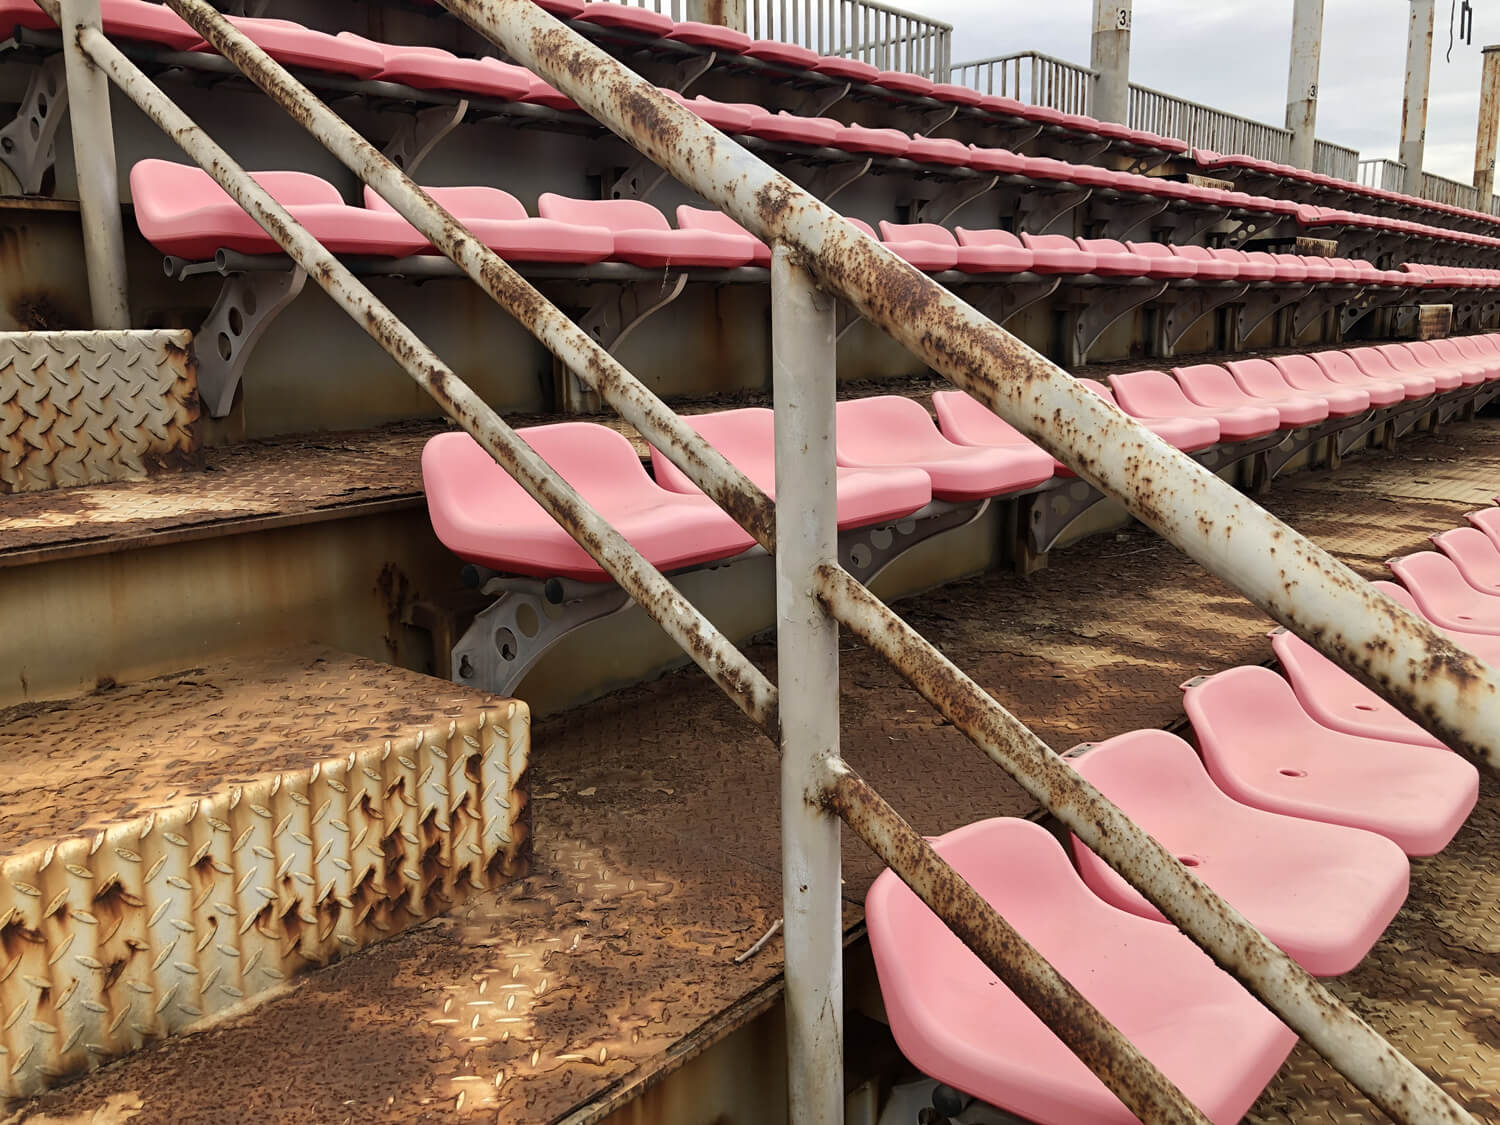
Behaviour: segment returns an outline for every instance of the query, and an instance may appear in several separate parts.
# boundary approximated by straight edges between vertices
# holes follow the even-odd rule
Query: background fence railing
[[[870,0],[746,0],[747,31],[754,37],[798,44],[821,54],[854,58],[884,69],[919,74],[944,83],[950,80],[952,25]]]
[[[1323,140],[1315,140],[1314,172],[1356,183],[1361,156],[1357,150]]]
[[[1131,83],[1128,124],[1132,127],[1184,140],[1190,147],[1210,149],[1217,152],[1243,154],[1265,160],[1285,162],[1289,153],[1291,134],[1289,130],[1230,113],[1144,86]]]
[[[952,81],[994,96],[1006,97],[1071,113],[1087,114],[1091,111],[1093,80],[1096,74],[1092,69],[1038,52],[1022,52],[956,64],[952,68]]]

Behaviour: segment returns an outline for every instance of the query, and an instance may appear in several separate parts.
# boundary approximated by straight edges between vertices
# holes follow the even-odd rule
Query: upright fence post
[[[1401,128],[1400,159],[1406,168],[1404,190],[1409,195],[1422,196],[1423,171],[1435,9],[1435,0],[1411,0],[1410,22]]]
[[[835,466],[833,445],[835,389],[835,300],[817,288],[784,245],[775,246],[772,277],[777,539],[776,566],[778,689],[782,702],[781,810],[789,1104],[791,1125],[828,1125],[842,1121],[844,1095],[842,1057],[842,936],[839,819],[821,803],[827,763],[839,755],[838,627],[817,596],[815,567],[836,560]]]
[[[108,78],[83,51],[78,41],[80,27],[101,28],[100,0],[61,0],[61,29],[86,266],[93,323],[96,329],[126,329],[130,326],[116,155],[109,100],[111,87]]]

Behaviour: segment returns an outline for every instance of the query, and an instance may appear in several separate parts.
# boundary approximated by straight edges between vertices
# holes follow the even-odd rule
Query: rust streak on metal
[[[1317,646],[1451,746],[1491,767],[1500,766],[1500,736],[1478,717],[1500,709],[1500,674],[1448,645],[1430,625],[1388,604],[1353,572],[1076,381],[929,278],[844,221],[843,217],[526,0],[439,0],[471,27],[550,81],[639,151],[768,242],[786,244],[824,287],[1053,454],[1211,571],[1234,585],[1279,622]],[[1292,589],[1285,575],[1299,575],[1300,588]]]
[[[216,181],[422,388],[490,454],[774,741],[778,736],[776,688],[666,578],[649,563],[398,318],[293,218],[100,32],[87,28],[80,37],[89,55],[132,100]],[[203,4],[192,11],[203,22],[225,22]],[[245,49],[270,60],[245,39]]]
[[[877,792],[841,762],[830,763],[831,784],[824,801],[910,887],[1021,1001],[1049,1027],[1142,1121],[1206,1123],[1207,1118],[968,883]]]
[[[1198,879],[1169,852],[1070,767],[1050,747],[842,568],[826,563],[816,569],[820,596],[830,613],[877,652],[949,720],[1174,923],[1398,1121],[1475,1123],[1464,1111],[1371,1028]]]

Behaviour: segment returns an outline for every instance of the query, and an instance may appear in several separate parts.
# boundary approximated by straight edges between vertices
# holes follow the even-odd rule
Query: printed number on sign
[[[1131,26],[1131,10],[1128,8],[1119,8],[1117,11],[1116,25],[1118,30],[1129,30]]]

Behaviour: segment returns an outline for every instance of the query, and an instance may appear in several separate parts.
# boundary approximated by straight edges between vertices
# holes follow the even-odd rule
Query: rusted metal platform
[[[0,864],[0,1096],[32,1094],[61,1078],[225,1012],[244,1010],[296,977],[515,876],[523,858],[530,719],[525,705],[332,651],[302,649],[144,682],[56,704],[28,705],[0,713],[0,805],[5,811]]]
[[[207,1032],[160,1045],[19,1108],[18,1121],[89,1120],[97,1110],[141,1122],[220,1120],[229,1105],[246,1118],[268,1121],[590,1121],[602,1118],[774,1003],[779,990],[780,942],[736,962],[779,915],[776,754],[701,677],[691,671],[642,685],[537,726],[533,777],[535,860],[530,876],[303,980],[294,993]],[[1000,574],[947,587],[902,604],[910,621],[1058,749],[1132,728],[1180,722],[1178,683],[1194,675],[1269,659],[1268,619],[1171,548],[1142,531],[1094,538],[1055,556],[1051,569],[1024,580]],[[1500,892],[1491,873],[1500,788],[1487,781],[1478,813],[1444,856],[1416,865],[1412,901],[1367,965],[1337,985],[1352,1004],[1486,1119],[1494,1110],[1476,1100],[1496,1088],[1497,999]],[[1418,548],[1488,496],[1480,482],[1500,479],[1500,422],[1484,419],[1349,461],[1338,474],[1301,474],[1278,482],[1268,506],[1373,578],[1388,555]],[[842,650],[844,756],[922,831],[936,834],[982,816],[1032,813],[1030,801],[888,670],[849,642]],[[1254,1121],[1365,1121],[1377,1116],[1338,1078],[1300,1051],[1255,1109]],[[858,845],[846,846],[847,923],[858,941],[859,904],[878,867]],[[775,652],[761,647],[753,655],[769,667]]]

